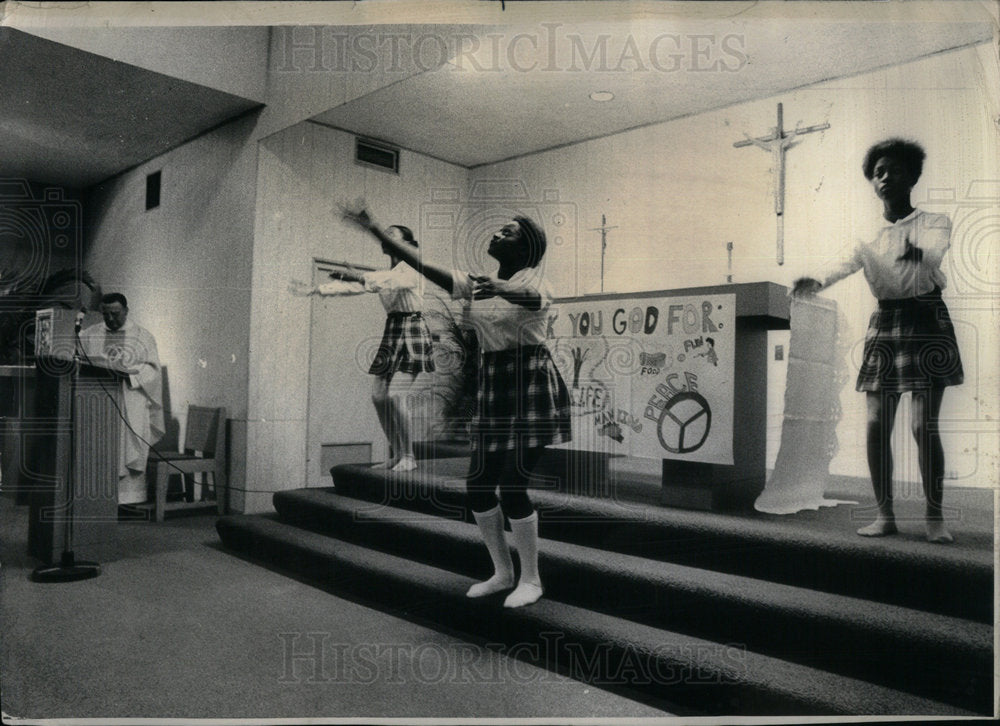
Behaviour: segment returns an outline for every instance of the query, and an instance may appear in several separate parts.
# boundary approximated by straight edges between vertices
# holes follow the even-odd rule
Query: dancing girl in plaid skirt
[[[389,252],[401,258],[457,299],[469,300],[469,321],[475,327],[482,352],[477,408],[472,425],[472,451],[467,483],[468,504],[481,531],[495,571],[487,581],[471,586],[468,597],[482,597],[514,588],[503,602],[506,607],[520,607],[537,601],[544,592],[538,569],[538,517],[527,494],[528,480],[546,445],[570,441],[570,405],[568,391],[544,343],[546,316],[553,293],[540,273],[546,246],[545,233],[529,218],[516,216],[491,238],[487,253],[500,263],[496,276],[475,275],[422,262],[417,253],[386,236],[376,225],[362,205],[345,211],[343,217],[375,235]],[[504,516],[508,518],[521,567],[516,587],[512,560],[504,532]]]
[[[416,270],[390,253],[391,270],[360,273],[351,269],[332,273],[333,281],[316,286],[297,281],[291,282],[290,291],[297,295],[348,295],[369,292],[378,293],[387,313],[382,339],[368,372],[374,376],[372,398],[380,424],[388,441],[388,457],[384,463],[375,467],[399,471],[411,471],[417,467],[412,445],[409,397],[413,391],[417,376],[423,371],[434,372],[431,336],[422,315],[423,301],[421,295],[422,280]],[[394,225],[386,229],[387,236],[396,242],[416,249],[419,245],[409,227]]]
[[[857,244],[843,262],[817,279],[806,277],[796,281],[793,294],[813,294],[862,269],[879,306],[870,317],[856,390],[866,392],[868,416],[867,440],[868,462],[878,509],[875,521],[857,531],[862,536],[884,536],[897,532],[893,510],[891,432],[902,393],[911,392],[912,430],[917,443],[921,476],[926,500],[926,532],[928,541],[942,543],[953,541],[944,524],[942,512],[944,453],[937,425],[945,387],[963,383],[963,369],[952,322],[940,292],[947,283],[940,264],[950,245],[951,223],[947,216],[912,208],[910,201],[912,189],[921,175],[925,152],[917,143],[892,138],[868,149],[862,169],[883,205],[886,224],[873,240]]]

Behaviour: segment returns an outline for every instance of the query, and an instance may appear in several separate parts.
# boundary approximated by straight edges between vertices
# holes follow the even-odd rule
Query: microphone
[[[79,334],[81,330],[82,324],[85,314],[83,311],[79,311],[76,316],[75,323],[75,333]]]

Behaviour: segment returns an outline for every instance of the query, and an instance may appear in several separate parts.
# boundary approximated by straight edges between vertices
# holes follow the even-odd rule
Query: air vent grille
[[[356,162],[362,164],[386,170],[399,174],[399,149],[389,145],[364,139],[356,138]]]

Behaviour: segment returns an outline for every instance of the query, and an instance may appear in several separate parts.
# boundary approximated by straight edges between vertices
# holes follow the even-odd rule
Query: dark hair
[[[880,158],[888,157],[900,162],[909,170],[914,183],[919,179],[926,154],[924,150],[918,143],[899,138],[891,138],[878,143],[870,147],[865,156],[862,167],[865,178],[871,181],[874,175],[874,166]]]
[[[409,227],[402,225],[390,225],[387,229],[397,229],[401,234],[404,241],[414,247],[419,248],[419,243],[415,238],[412,231]]]
[[[109,304],[120,303],[126,310],[128,307],[127,299],[123,294],[115,292],[116,293],[109,293],[102,296],[101,300],[101,304]]]
[[[522,240],[527,243],[527,252],[526,267],[537,267],[544,256],[547,247],[546,236],[543,229],[528,217],[522,216],[514,216],[513,221],[517,222],[521,230]]]

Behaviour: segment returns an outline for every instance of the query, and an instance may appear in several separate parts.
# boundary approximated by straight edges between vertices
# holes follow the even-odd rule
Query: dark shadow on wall
[[[54,185],[37,184],[22,178],[0,178],[0,334],[0,364],[11,365],[29,364],[33,356],[33,323],[35,311],[48,307],[95,310],[94,295],[99,295],[99,285],[83,270],[83,208],[81,191]]]
[[[169,373],[169,367],[161,364],[162,390],[162,398],[165,434],[155,445],[155,449],[159,451],[177,451],[179,446],[179,419],[173,415],[173,409],[170,396]],[[151,454],[149,458],[155,458],[155,454]]]

